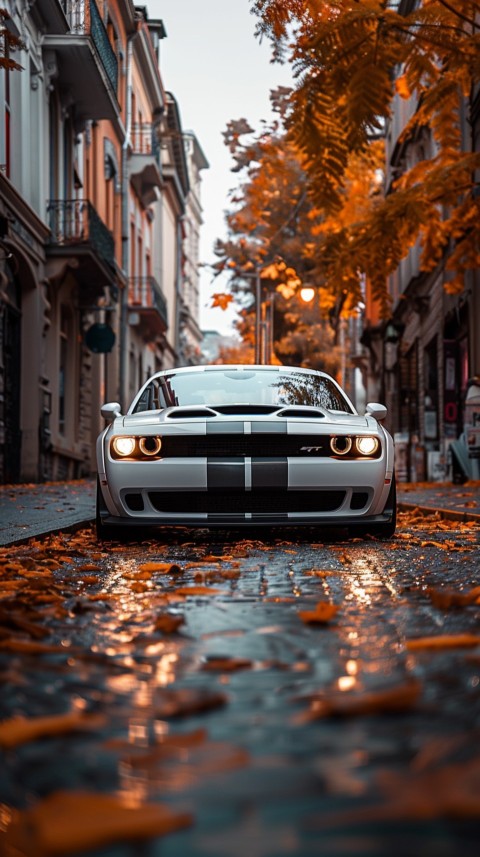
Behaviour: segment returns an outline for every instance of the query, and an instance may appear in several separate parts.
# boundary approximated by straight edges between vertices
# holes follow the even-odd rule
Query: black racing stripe
[[[288,458],[278,458],[256,457],[251,459],[252,479],[252,490],[261,489],[288,489]]]
[[[206,434],[222,434],[237,433],[244,434],[244,421],[229,422],[220,422],[206,422]]]
[[[240,489],[245,490],[245,463],[243,458],[207,458],[207,490],[218,489]]]
[[[276,434],[278,433],[283,434],[287,434],[287,422],[280,422],[282,421],[274,422],[272,421],[267,422],[261,421],[257,422],[252,420],[251,427],[251,434],[261,433]]]

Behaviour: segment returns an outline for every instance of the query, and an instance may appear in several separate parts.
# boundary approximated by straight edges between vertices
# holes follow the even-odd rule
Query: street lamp
[[[310,303],[314,299],[316,292],[315,288],[309,285],[304,285],[300,290],[300,296],[302,300],[306,303]]]

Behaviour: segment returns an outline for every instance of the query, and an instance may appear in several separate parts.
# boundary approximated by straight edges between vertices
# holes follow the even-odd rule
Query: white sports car
[[[208,365],[160,371],[144,384],[124,416],[117,402],[104,405],[100,411],[109,424],[97,440],[98,477],[97,530],[100,538],[113,538],[133,526],[180,525],[199,527],[223,527],[297,525],[343,526],[355,531],[390,537],[397,526],[393,439],[381,424],[387,409],[379,404],[368,404],[365,415],[359,415],[339,385],[328,375],[318,371],[280,366]]]

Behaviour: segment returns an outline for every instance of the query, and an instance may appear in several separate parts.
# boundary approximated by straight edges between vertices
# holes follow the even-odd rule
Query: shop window
[[[424,435],[426,441],[434,441],[438,439],[438,389],[439,385],[438,372],[438,347],[437,336],[435,336],[426,347],[424,351],[424,390],[425,394],[424,425]]]
[[[400,360],[400,405],[399,409],[400,425],[400,430],[407,433],[411,438],[414,434],[418,434],[418,389],[419,385],[418,370],[418,361],[417,342]]]

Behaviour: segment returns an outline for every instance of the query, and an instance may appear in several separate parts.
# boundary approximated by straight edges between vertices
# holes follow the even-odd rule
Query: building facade
[[[0,476],[3,482],[51,480],[79,477],[93,471],[95,439],[102,426],[99,410],[101,402],[115,400],[125,406],[148,374],[158,368],[178,365],[180,358],[180,311],[185,286],[182,265],[186,204],[189,188],[186,150],[175,99],[165,92],[159,69],[158,45],[165,32],[162,21],[150,21],[145,7],[136,8],[129,0],[21,0],[6,3],[8,29],[25,45],[12,57],[23,69],[0,68],[0,282]]]
[[[395,436],[397,452],[397,476],[403,481],[419,481],[426,479],[468,478],[475,475],[473,466],[463,454],[458,440],[463,433],[465,422],[465,399],[469,380],[480,375],[480,273],[478,269],[468,272],[462,294],[450,295],[445,288],[448,276],[443,258],[434,271],[421,271],[420,246],[415,244],[388,283],[393,305],[391,319],[380,321],[367,295],[367,325],[362,338],[364,349],[363,366],[369,400],[375,398],[386,403],[389,411],[388,426]],[[418,162],[436,156],[435,141],[426,126],[406,138],[402,133],[408,121],[418,108],[418,101],[414,94],[408,99],[395,95],[391,116],[386,131],[386,193],[395,193],[393,181]],[[480,152],[480,101],[478,87],[463,103],[461,134],[465,152]],[[409,12],[417,0],[403,0],[398,5],[399,11]]]

